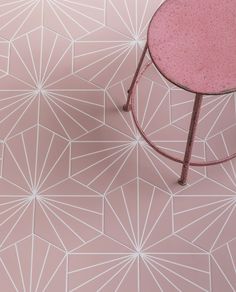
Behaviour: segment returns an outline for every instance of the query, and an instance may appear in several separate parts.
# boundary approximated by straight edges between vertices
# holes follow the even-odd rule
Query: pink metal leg
[[[186,185],[187,177],[190,163],[194,141],[198,121],[200,112],[201,105],[203,97],[203,95],[201,94],[196,94],[194,104],[193,109],[190,126],[188,136],[186,147],[185,154],[183,162],[182,171],[181,176],[178,182],[179,182],[180,185]]]
[[[144,49],[142,54],[137,68],[135,73],[130,87],[128,91],[128,96],[126,104],[123,107],[123,108],[125,111],[129,111],[131,109],[130,104],[131,97],[135,84],[141,68],[142,64],[148,48],[148,43],[146,42]]]

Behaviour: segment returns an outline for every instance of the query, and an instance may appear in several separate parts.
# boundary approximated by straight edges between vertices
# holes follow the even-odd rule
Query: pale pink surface
[[[194,92],[207,93],[220,93],[232,91],[236,88],[236,60],[235,56],[236,44],[235,33],[236,35],[236,2],[233,0],[222,1],[218,0],[211,0],[207,1],[203,0],[182,0],[178,1],[174,0],[167,0],[155,14],[150,25],[148,35],[148,43],[150,52],[153,59],[159,69],[168,79],[184,88]]]
[[[115,291],[122,292],[170,292],[235,291],[236,235],[235,231],[236,211],[236,164],[235,160],[219,166],[190,169],[188,185],[184,188],[176,183],[182,166],[158,155],[140,138],[130,113],[125,113],[122,109],[132,77],[145,42],[149,21],[161,2],[154,0],[144,1],[128,0],[48,0],[18,1],[0,0],[0,234],[0,290],[4,292],[18,291],[23,292]],[[136,95],[138,119],[149,138],[161,148],[179,157],[183,157],[187,134],[194,98],[194,94],[184,91],[168,81],[151,65],[137,87]],[[236,120],[234,94],[204,97],[192,159],[200,161],[222,157],[236,150]],[[147,54],[145,62],[151,59]]]

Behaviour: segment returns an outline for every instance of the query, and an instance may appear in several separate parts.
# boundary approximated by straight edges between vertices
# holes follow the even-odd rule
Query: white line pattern
[[[145,42],[147,27],[151,17],[162,1],[146,0],[0,0],[0,285],[2,291],[42,292],[99,291],[135,292],[154,291],[192,291],[236,291],[236,232],[234,226],[236,219],[236,164],[233,160],[222,165],[203,168],[190,168],[188,185],[182,188],[176,183],[182,166],[157,154],[143,141],[134,124],[131,114],[122,110],[130,83]],[[147,135],[154,143],[167,152],[182,158],[193,104],[193,95],[176,87],[159,74],[154,66],[150,66],[137,87],[135,97],[138,120]],[[204,98],[197,136],[193,151],[193,158],[198,161],[221,158],[234,152],[236,125],[236,101],[233,94],[216,97],[210,96]]]

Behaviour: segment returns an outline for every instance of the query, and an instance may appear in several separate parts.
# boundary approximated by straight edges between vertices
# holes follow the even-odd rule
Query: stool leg
[[[203,95],[201,94],[196,94],[193,108],[190,126],[188,136],[186,147],[185,154],[183,162],[182,171],[181,176],[178,182],[181,185],[186,185],[187,178],[192,152],[193,145],[196,131],[198,121],[200,112],[201,105],[203,97]]]
[[[140,59],[138,65],[138,66],[135,73],[130,87],[128,91],[128,96],[126,104],[123,107],[123,108],[125,111],[129,111],[130,109],[130,101],[133,89],[139,73],[145,56],[148,48],[148,43],[146,42],[145,46]]]

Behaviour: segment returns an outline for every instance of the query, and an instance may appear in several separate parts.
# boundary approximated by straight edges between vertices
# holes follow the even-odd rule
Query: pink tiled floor
[[[184,188],[177,184],[181,166],[158,155],[140,138],[130,114],[122,111],[130,82],[145,41],[147,24],[161,1],[154,0],[0,0],[0,290],[4,292],[61,292],[74,291],[89,292],[102,291],[111,292],[202,291],[225,292],[236,291],[236,160],[220,166],[191,168],[188,185]],[[153,67],[149,67],[139,85],[136,95],[138,118],[150,139],[170,153],[182,157],[193,103],[193,95],[177,88],[161,76]],[[222,96],[205,96],[193,155],[195,160],[215,159],[234,152],[236,148],[236,118],[234,93]]]

